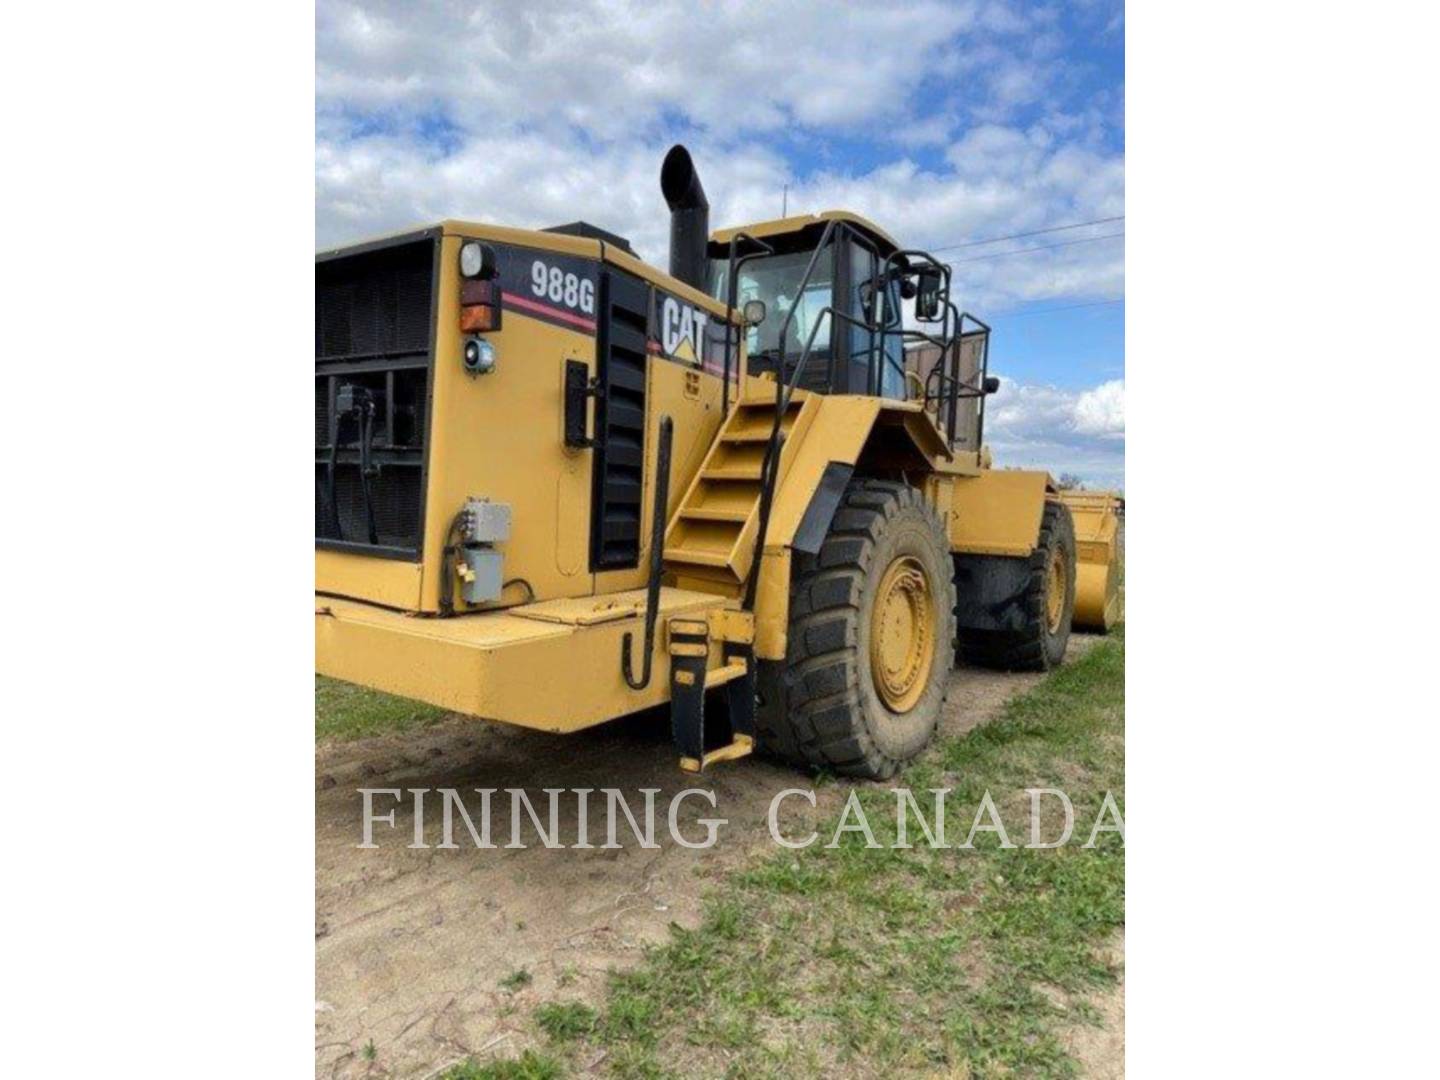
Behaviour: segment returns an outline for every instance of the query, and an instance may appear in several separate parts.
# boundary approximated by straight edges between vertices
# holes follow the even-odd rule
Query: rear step
[[[680,766],[685,771],[698,773],[710,764],[746,757],[753,751],[756,685],[753,652],[754,619],[743,612],[723,613],[718,619],[672,618],[667,625],[667,651],[670,659],[672,737],[681,755]],[[728,740],[707,739],[705,716],[706,690],[723,685],[726,689],[729,725]],[[722,652],[723,666],[708,671],[712,634]]]

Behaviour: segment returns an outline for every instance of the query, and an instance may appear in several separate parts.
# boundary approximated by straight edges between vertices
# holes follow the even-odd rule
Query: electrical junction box
[[[465,543],[493,544],[506,541],[510,538],[511,516],[511,505],[472,497],[468,499],[462,512],[461,531]]]
[[[503,555],[491,546],[509,540],[511,525],[511,505],[472,497],[467,500],[462,512],[460,530],[463,541],[460,552],[465,568],[462,578],[462,591],[465,601],[470,604],[481,604],[499,600],[503,590]]]
[[[466,546],[461,549],[462,559],[469,572],[462,581],[462,591],[465,602],[472,604],[479,604],[499,600],[503,589],[503,555],[492,548]]]

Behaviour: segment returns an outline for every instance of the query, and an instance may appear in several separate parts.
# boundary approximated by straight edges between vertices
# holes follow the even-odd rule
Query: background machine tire
[[[968,662],[1003,670],[1049,671],[1062,663],[1071,630],[1075,601],[1076,577],[1076,541],[1070,510],[1057,502],[1046,502],[1037,545],[1029,560],[1028,573],[1018,601],[1023,627],[1018,630],[959,630],[959,653]]]
[[[918,491],[903,483],[854,478],[848,486],[817,555],[795,553],[792,571],[787,660],[760,665],[757,731],[762,748],[787,761],[857,777],[886,778],[924,749],[933,735],[954,657],[955,599],[952,562],[943,524]]]

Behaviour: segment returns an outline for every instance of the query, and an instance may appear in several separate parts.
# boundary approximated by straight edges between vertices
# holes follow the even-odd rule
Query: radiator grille
[[[429,347],[434,242],[428,239],[332,259],[316,265],[316,359],[389,356],[406,353],[425,353]]]
[[[327,258],[316,264],[316,367],[315,408],[316,538],[321,546],[369,549],[378,554],[418,557],[421,545],[436,240],[429,236],[381,248]]]
[[[649,287],[639,279],[616,270],[602,272],[597,340],[597,368],[599,391],[596,408],[597,445],[594,466],[591,535],[591,569],[596,571],[638,566],[644,459],[645,405]]]

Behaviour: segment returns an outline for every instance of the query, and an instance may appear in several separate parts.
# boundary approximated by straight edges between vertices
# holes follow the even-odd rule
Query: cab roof
[[[727,245],[736,234],[742,231],[759,239],[765,239],[792,234],[798,234],[811,229],[817,231],[831,220],[841,221],[867,236],[875,242],[883,257],[900,248],[898,243],[884,230],[859,214],[843,210],[829,210],[814,214],[800,215],[718,230],[711,234],[710,244]]]

